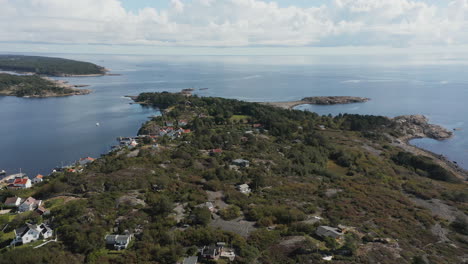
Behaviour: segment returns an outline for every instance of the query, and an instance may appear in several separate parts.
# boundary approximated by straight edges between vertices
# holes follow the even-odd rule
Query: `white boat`
[[[98,122],[97,121],[96,126],[100,126],[100,123]]]
[[[4,170],[0,170],[0,175],[6,175],[6,171]]]

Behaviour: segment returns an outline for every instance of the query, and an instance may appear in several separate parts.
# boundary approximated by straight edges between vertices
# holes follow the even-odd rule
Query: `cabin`
[[[42,200],[36,200],[36,199],[32,197],[28,197],[20,206],[19,204],[18,210],[19,212],[23,212],[32,211],[38,208],[42,204]]]
[[[122,250],[127,248],[132,238],[132,235],[108,235],[105,237],[106,243],[106,245],[110,248],[117,250]]]
[[[250,166],[250,162],[247,160],[241,159],[237,159],[232,161],[232,165],[235,165],[241,167],[248,167]]]
[[[38,206],[38,207],[35,211],[37,214],[42,215],[49,215],[50,213],[50,211],[42,206]]]
[[[45,224],[35,225],[37,224],[25,224],[27,225],[15,230],[14,231],[15,235],[15,239],[11,242],[11,245],[21,244],[25,244],[36,241],[42,239],[46,239],[52,237],[53,233],[53,230]]]
[[[326,237],[330,237],[335,239],[339,239],[343,237],[343,232],[340,228],[336,228],[327,226],[319,226],[316,231],[316,234],[320,237],[324,238]]]
[[[17,196],[13,197],[10,197],[5,200],[4,205],[10,207],[18,207],[21,203],[22,199],[20,197],[16,197]]]
[[[95,161],[95,159],[90,157],[85,157],[87,158],[81,158],[78,162],[80,166],[84,166]]]
[[[222,149],[218,148],[216,149],[211,149],[209,152],[209,154],[213,156],[217,154],[221,154],[223,151]]]
[[[43,175],[39,174],[34,178],[32,180],[32,184],[37,184],[42,182],[44,177]]]
[[[251,192],[251,190],[248,184],[240,184],[242,185],[238,185],[237,188],[238,191],[244,194],[250,194]]]
[[[211,212],[215,212],[216,210],[216,209],[212,202],[206,202],[202,204],[201,204],[195,207],[200,208],[206,208]]]

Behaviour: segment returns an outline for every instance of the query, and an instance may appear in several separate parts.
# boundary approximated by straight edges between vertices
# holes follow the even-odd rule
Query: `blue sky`
[[[343,53],[353,50],[399,49],[426,50],[468,46],[468,0],[278,0],[274,1],[278,5],[270,5],[271,0],[75,0],[0,0],[0,51],[14,51],[31,49],[48,51],[101,52],[108,50],[125,53],[143,52],[156,53],[179,52],[182,48],[185,52],[224,53],[237,52],[249,49],[249,53],[263,54],[267,51],[271,52],[292,53],[332,49]],[[297,8],[286,8],[293,5]]]

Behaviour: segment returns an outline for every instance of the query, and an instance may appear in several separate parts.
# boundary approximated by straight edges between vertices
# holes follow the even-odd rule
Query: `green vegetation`
[[[421,156],[415,156],[410,153],[404,152],[400,152],[392,158],[397,164],[409,167],[414,169],[418,173],[424,176],[437,180],[453,182],[457,182],[458,180],[454,175],[431,160],[429,158]]]
[[[57,263],[67,257],[69,263],[175,263],[184,257],[196,254],[197,248],[223,241],[236,252],[235,263],[324,263],[323,255],[333,255],[336,263],[413,263],[420,261],[422,255],[432,263],[459,263],[468,246],[462,236],[466,231],[466,221],[461,217],[452,223],[433,216],[429,210],[416,206],[410,199],[425,195],[425,199],[439,199],[455,210],[466,212],[466,184],[435,175],[435,171],[445,173],[436,163],[403,152],[400,148],[391,145],[391,138],[378,135],[392,134],[395,125],[388,119],[375,116],[341,115],[334,117],[299,111],[284,110],[268,106],[228,99],[188,97],[179,94],[159,93],[140,94],[138,100],[167,110],[163,116],[155,117],[140,129],[141,134],[157,134],[166,121],[188,120],[187,128],[192,131],[172,139],[167,136],[141,139],[136,156],[129,157],[130,149],[117,150],[93,162],[80,173],[56,173],[47,178],[47,182],[32,189],[34,197],[46,200],[45,204],[51,208],[51,215],[39,218],[32,215],[22,214],[8,220],[13,227],[26,222],[48,221],[59,236],[60,243],[51,243],[39,249],[2,249],[0,263],[40,263],[53,254],[57,256],[48,263]],[[118,253],[105,249],[104,235],[113,233],[121,234],[127,231],[136,235],[129,249]],[[345,226],[345,236],[340,240],[319,237],[314,233],[318,225]],[[447,230],[449,243],[437,243],[441,240],[431,229],[438,223]],[[250,167],[232,167],[232,160],[241,158],[250,161]],[[248,184],[253,191],[248,195],[239,192],[235,187],[240,184]],[[208,201],[215,203],[219,212],[213,213],[201,205]],[[221,148],[223,152],[210,156],[209,149]],[[5,197],[19,192],[1,191],[0,196]]]
[[[104,68],[91,63],[72,60],[59,58],[32,56],[10,55],[0,55],[0,69],[5,71],[28,72],[44,75],[54,76],[75,75],[105,74],[105,70]]]
[[[50,80],[48,80],[37,75],[20,76],[0,73],[0,95],[12,95],[20,97],[28,96],[35,97],[43,97],[52,95],[57,96],[74,94],[76,93],[76,89],[67,88],[59,86],[58,84]]]

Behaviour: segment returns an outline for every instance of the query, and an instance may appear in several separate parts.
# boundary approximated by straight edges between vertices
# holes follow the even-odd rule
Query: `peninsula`
[[[9,55],[0,55],[0,70],[14,72],[17,74],[11,74],[7,72],[0,73],[0,95],[6,96],[29,97],[41,98],[46,97],[54,97],[89,94],[92,91],[85,89],[76,89],[79,87],[84,87],[87,85],[71,85],[64,81],[55,80],[48,77],[89,77],[106,75],[107,71],[105,68],[91,63],[59,58],[35,56]]]
[[[31,56],[17,55],[0,55],[0,70],[5,71],[11,71],[19,73],[30,73],[41,75],[58,77],[93,76],[101,76],[106,74],[108,70],[102,67],[92,63],[53,57]]]
[[[213,263],[215,257],[219,263],[324,263],[324,255],[338,263],[424,263],[413,261],[424,257],[437,263],[462,263],[466,256],[467,216],[467,186],[457,173],[440,166],[435,159],[407,151],[397,140],[419,136],[429,136],[442,139],[450,135],[430,124],[421,116],[406,116],[393,119],[381,116],[344,114],[335,116],[323,116],[307,111],[290,110],[243,101],[166,92],[162,93],[144,93],[132,98],[140,103],[166,110],[143,125],[135,138],[119,139],[121,144],[99,159],[82,159],[73,166],[45,177],[43,182],[27,187],[21,185],[22,179],[8,190],[0,190],[0,195],[5,207],[14,209],[0,218],[3,229],[0,233],[1,263],[23,263],[30,259],[43,259],[52,255],[62,263],[137,263],[181,263],[196,259],[203,263]],[[15,234],[27,227],[45,222],[57,240],[39,241],[15,247]],[[29,208],[22,204],[16,210],[15,203],[21,198],[31,201],[42,200],[41,216],[33,212],[23,212]],[[33,249],[43,243],[49,243],[39,249]]]
[[[269,105],[278,107],[286,109],[292,109],[297,106],[306,104],[325,105],[346,104],[357,103],[361,103],[366,102],[370,100],[370,98],[359,97],[347,96],[317,96],[313,97],[306,97],[301,100],[296,101],[276,102],[261,102],[261,104]]]
[[[47,97],[56,97],[76,95],[82,95],[89,94],[91,91],[87,89],[77,89],[77,87],[83,87],[83,85],[71,85],[65,82],[51,79],[47,77],[42,77],[38,75],[13,75],[4,73],[0,73],[0,95],[5,96],[30,97],[40,98]]]

